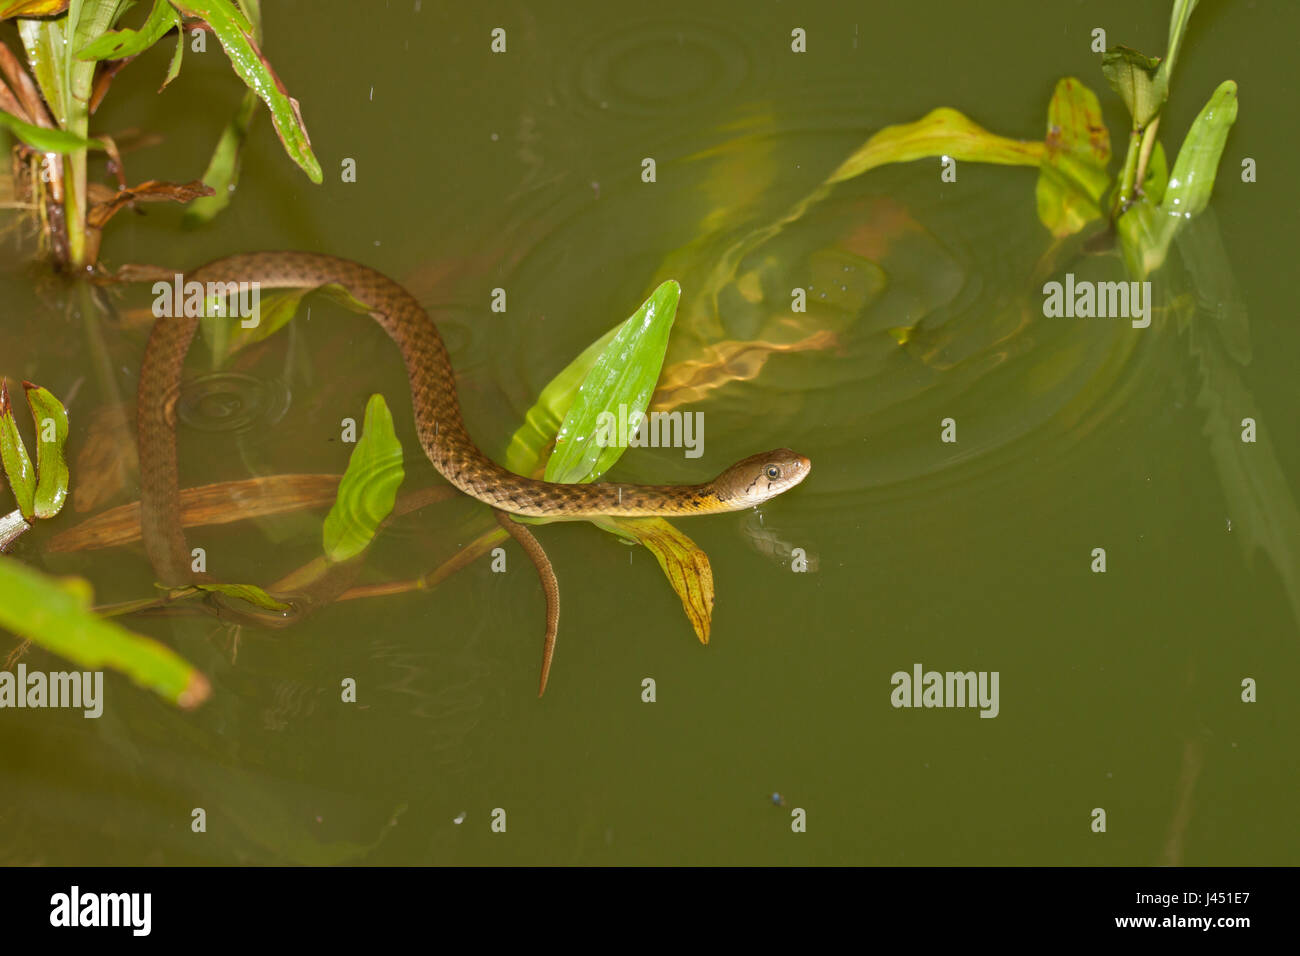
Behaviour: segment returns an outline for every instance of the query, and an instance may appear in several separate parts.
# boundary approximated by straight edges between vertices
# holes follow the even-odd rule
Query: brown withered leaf
[[[127,486],[138,469],[134,431],[129,418],[130,407],[124,403],[98,408],[92,413],[86,431],[86,438],[77,455],[74,471],[78,479],[72,490],[73,506],[76,513],[87,513],[116,498]]]
[[[186,203],[196,198],[213,195],[215,190],[198,180],[183,184],[150,180],[133,187],[116,191],[111,200],[92,206],[87,215],[87,222],[90,227],[100,229],[125,205],[138,201],[172,201]]]
[[[340,475],[288,474],[217,483],[180,490],[182,522],[185,527],[222,524],[313,507],[328,506],[334,502]],[[108,510],[54,536],[48,545],[51,552],[91,550],[129,544],[141,538],[139,501]]]
[[[23,111],[14,113],[21,118],[36,125],[52,129],[54,124],[45,107],[40,93],[36,85],[19,60],[6,44],[0,41],[0,69],[17,99],[22,103]]]

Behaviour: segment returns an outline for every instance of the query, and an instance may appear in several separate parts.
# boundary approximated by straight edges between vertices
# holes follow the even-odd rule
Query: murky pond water
[[[535,697],[544,607],[532,567],[511,545],[504,575],[483,557],[433,590],[336,602],[286,629],[237,628],[215,617],[134,617],[126,623],[175,647],[212,679],[212,700],[186,715],[110,673],[99,720],[70,711],[0,711],[0,861],[7,863],[1295,863],[1300,596],[1300,410],[1292,378],[1300,337],[1291,306],[1285,158],[1296,149],[1287,42],[1300,22],[1292,6],[1220,2],[1197,10],[1163,122],[1168,153],[1221,79],[1237,80],[1242,102],[1209,215],[1153,283],[1153,324],[1043,317],[1042,275],[1119,280],[1120,260],[1056,248],[1036,216],[1033,170],[959,162],[956,181],[943,181],[937,159],[880,168],[837,187],[794,222],[771,229],[874,131],[947,104],[1009,137],[1040,138],[1055,80],[1075,75],[1100,95],[1118,153],[1127,120],[1089,48],[1092,29],[1152,53],[1164,48],[1165,4],[1059,3],[852,5],[655,4],[632,17],[620,4],[570,3],[564,12],[396,0],[386,4],[266,3],[266,52],[302,109],[327,177],[314,188],[284,156],[264,114],[249,145],[235,202],[207,229],[182,231],[180,210],[152,204],[105,231],[103,260],[186,268],[238,250],[301,248],[360,260],[404,282],[434,315],[452,353],[469,432],[497,460],[544,384],[669,276],[684,288],[668,363],[701,362],[669,397],[707,423],[700,458],[670,448],[630,450],[611,477],[640,482],[699,482],[758,449],[792,446],[815,463],[808,481],[755,511],[676,521],[710,556],[718,592],[709,646],[701,646],[653,557],[581,521],[537,529],[560,578],[564,613],[547,696]],[[285,331],[222,370],[196,345],[178,408],[182,486],[279,474],[341,474],[348,461],[339,426],[381,391],[395,414],[410,490],[440,481],[417,445],[401,358],[376,324],[320,298]],[[13,268],[4,275],[0,374],[39,382],[69,401],[74,490],[91,422],[129,421],[147,328],[147,290],[114,294],[106,317],[72,290]],[[153,94],[168,54],[156,49],[121,74],[94,121],[101,130],[158,129],[166,141],[126,157],[129,180],[196,178],[242,91],[213,43],[161,97]],[[323,510],[190,530],[219,578],[267,584],[318,555]],[[484,506],[456,497],[394,520],[367,556],[364,582],[404,581],[432,569],[493,524]],[[134,477],[113,498],[62,514],[21,539],[15,554],[46,571],[87,577],[105,604],[151,595],[155,578],[140,546],[55,554],[49,540],[101,509],[138,498]],[[997,672],[996,717],[974,708],[893,707],[895,673]],[[57,671],[58,659],[34,649],[26,666]],[[792,28],[807,30],[807,53],[790,52]],[[1246,157],[1258,160],[1258,183],[1240,181]],[[488,49],[494,27],[507,31],[505,54]],[[808,311],[791,310],[793,288],[807,289]],[[1239,441],[1247,416],[1264,438]]]

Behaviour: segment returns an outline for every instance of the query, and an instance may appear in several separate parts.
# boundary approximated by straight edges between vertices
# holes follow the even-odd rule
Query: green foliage
[[[326,557],[333,562],[342,562],[357,556],[368,546],[379,526],[391,512],[396,499],[396,492],[404,477],[402,448],[395,434],[392,416],[381,394],[371,395],[366,409],[362,435],[353,451],[346,471],[340,483],[335,503],[325,521],[323,540]]]
[[[107,667],[120,671],[136,683],[155,692],[173,704],[186,709],[199,705],[210,693],[207,679],[165,645],[96,616],[89,608],[90,585],[82,579],[53,580],[9,557],[0,556],[0,626],[41,646],[86,670]]]
[[[596,439],[601,416],[639,416],[646,411],[660,374],[680,294],[680,285],[670,280],[661,284],[600,351],[578,388],[556,435],[554,452],[547,463],[545,478],[549,481],[570,483],[596,480],[621,457],[626,448],[613,443],[599,444]]]

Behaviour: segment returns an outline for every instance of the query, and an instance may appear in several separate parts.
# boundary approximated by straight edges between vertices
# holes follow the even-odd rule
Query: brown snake
[[[366,308],[399,348],[407,370],[418,440],[435,468],[457,489],[499,510],[520,515],[572,519],[600,516],[679,516],[737,511],[754,506],[800,483],[810,471],[809,459],[782,448],[743,459],[707,483],[692,485],[644,485],[621,483],[564,484],[548,482],[511,473],[480,451],[466,431],[459,408],[454,373],[445,346],[431,318],[415,298],[399,284],[375,270],[349,260],[314,253],[277,251],[235,255],[207,264],[184,278],[190,281],[259,283],[262,288],[311,288],[337,283]],[[200,321],[174,304],[175,317],[158,318],[152,329],[141,368],[137,408],[141,479],[142,536],[151,564],[164,584],[183,584],[193,579],[181,516],[174,417],[184,359]],[[135,274],[127,267],[117,277],[130,282]]]

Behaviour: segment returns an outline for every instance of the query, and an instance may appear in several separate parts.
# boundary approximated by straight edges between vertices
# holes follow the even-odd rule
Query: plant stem
[[[1156,141],[1156,133],[1158,128],[1160,117],[1156,116],[1148,125],[1143,134],[1140,152],[1132,192],[1137,193],[1141,191],[1149,161]]]
[[[20,510],[16,509],[9,514],[0,516],[0,552],[7,551],[14,541],[29,529],[31,525],[23,517]]]

